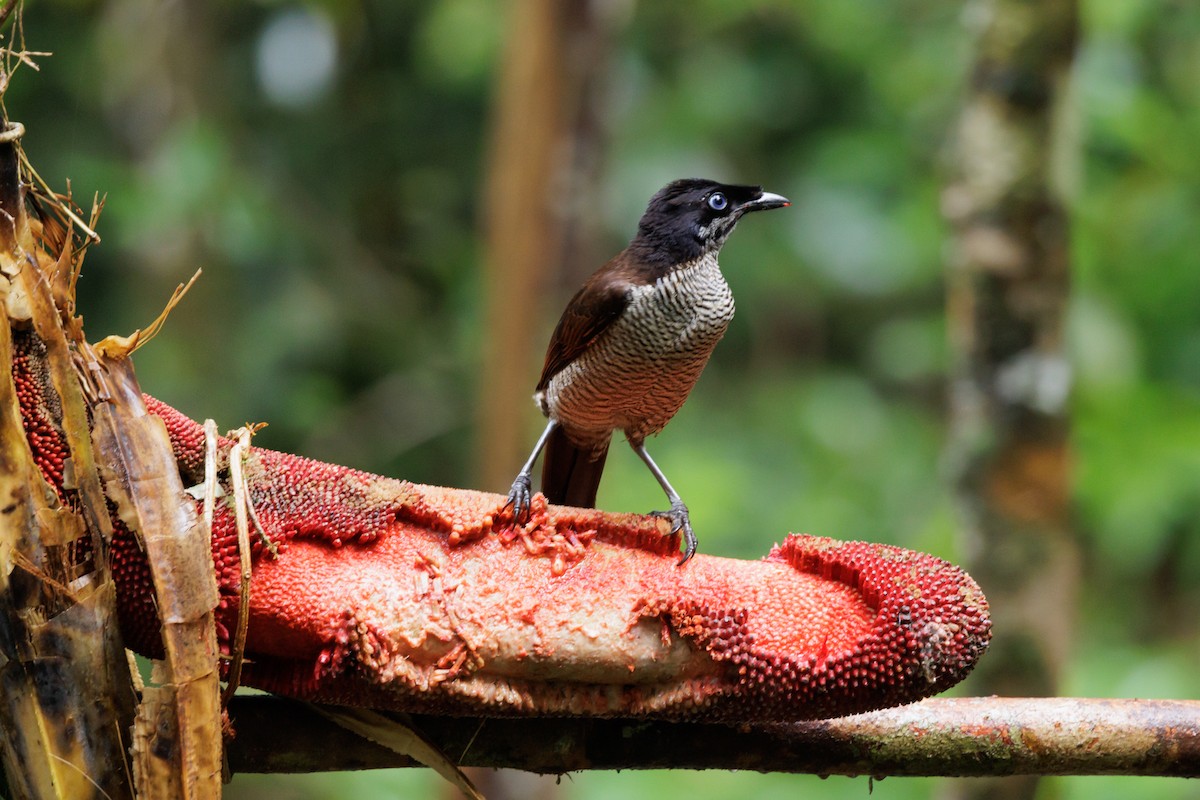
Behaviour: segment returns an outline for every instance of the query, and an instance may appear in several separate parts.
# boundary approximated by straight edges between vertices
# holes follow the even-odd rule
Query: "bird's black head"
[[[761,187],[723,184],[704,179],[681,179],[671,183],[654,195],[639,223],[638,232],[631,245],[644,260],[669,266],[691,261],[705,253],[719,249],[740,218],[747,212],[788,206],[790,202],[780,195],[764,192]]]

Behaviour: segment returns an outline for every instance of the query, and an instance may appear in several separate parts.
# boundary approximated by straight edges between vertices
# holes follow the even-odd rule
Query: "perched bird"
[[[740,218],[748,212],[790,206],[788,199],[755,186],[728,185],[702,179],[681,179],[668,184],[651,199],[630,245],[595,272],[569,302],[551,338],[534,398],[549,422],[514,482],[507,499],[518,522],[528,518],[531,498],[531,472],[538,455],[545,450],[541,489],[550,503],[593,507],[612,432],[620,429],[666,493],[671,509],[653,514],[671,520],[673,533],[682,531],[685,547],[681,565],[694,554],[697,542],[686,505],[644,448],[645,437],[660,432],[684,403],[734,315],[734,299],[716,261],[719,250]]]

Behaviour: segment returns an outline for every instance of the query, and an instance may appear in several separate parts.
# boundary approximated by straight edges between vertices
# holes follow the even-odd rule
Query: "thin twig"
[[[52,201],[59,211],[67,217],[94,243],[98,243],[102,240],[92,227],[83,221],[81,217],[72,210],[69,205],[60,201]],[[20,156],[23,174],[32,178],[47,198],[58,198],[57,194],[43,178],[36,172],[22,149]]]
[[[98,793],[108,800],[112,800],[111,795],[104,790],[99,783],[78,766],[77,764],[52,752],[48,754],[55,760],[72,769],[79,774],[92,785]],[[0,20],[0,26],[4,23]]]
[[[218,437],[216,423],[211,419],[206,419],[204,424],[205,444],[205,466],[203,492],[203,518],[207,535],[211,538],[218,485],[217,480],[217,443]]]
[[[250,519],[266,548],[274,558],[278,558],[279,554],[279,548],[269,537],[259,517],[254,503],[252,501],[247,504],[247,509],[249,513]]]
[[[232,485],[239,556],[240,576],[238,622],[231,648],[231,657],[226,687],[222,695],[222,703],[227,705],[239,685],[249,618],[249,593],[252,571],[249,532],[249,515],[247,509],[250,502],[250,493],[243,468],[245,455],[249,448],[253,429],[248,424],[236,432],[236,442],[229,453],[230,480]]]

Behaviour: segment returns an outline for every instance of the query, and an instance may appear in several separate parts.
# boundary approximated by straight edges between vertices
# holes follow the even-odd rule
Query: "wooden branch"
[[[447,717],[414,715],[407,720],[461,766],[504,767],[549,774],[589,769],[730,769],[800,773],[885,776],[1121,775],[1200,777],[1200,701],[1057,698],[988,698],[930,699],[917,704],[838,719],[751,727],[620,719]],[[332,725],[307,704],[266,695],[237,696],[229,706],[237,737],[227,746],[233,772],[309,772],[415,766],[413,761]]]

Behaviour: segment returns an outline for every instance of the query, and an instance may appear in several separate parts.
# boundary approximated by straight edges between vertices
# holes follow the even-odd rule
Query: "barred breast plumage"
[[[613,430],[623,430],[634,445],[662,430],[683,404],[734,315],[734,298],[718,266],[716,252],[707,252],[691,264],[672,271],[651,284],[630,287],[626,310],[596,343],[553,377],[537,399],[545,414],[560,421],[571,438],[579,447],[605,448]]]
[[[695,178],[672,181],[652,197],[628,246],[593,273],[569,301],[551,337],[535,398],[548,421],[532,452],[512,483],[506,503],[518,523],[529,521],[532,504],[532,468],[543,451],[542,491],[549,503],[594,507],[612,432],[623,430],[633,449],[656,479],[671,505],[660,513],[683,538],[682,564],[694,554],[697,543],[686,504],[647,451],[644,439],[662,430],[682,406],[734,315],[733,296],[717,264],[717,255],[736,223],[747,213],[790,205],[788,199],[755,186],[731,185]]]

